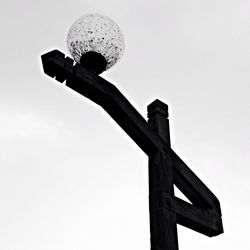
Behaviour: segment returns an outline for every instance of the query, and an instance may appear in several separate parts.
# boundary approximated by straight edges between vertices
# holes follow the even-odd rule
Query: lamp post
[[[97,14],[89,14],[78,19],[71,27],[68,36],[67,42],[69,50],[77,63],[74,66],[74,61],[58,50],[54,50],[42,55],[43,72],[61,83],[66,82],[66,86],[91,100],[102,107],[149,157],[149,200],[150,220],[151,250],[178,250],[177,223],[210,237],[223,233],[220,204],[218,199],[208,188],[171,148],[170,141],[168,113],[168,106],[160,100],[153,101],[148,107],[148,122],[140,114],[114,85],[98,75],[102,72],[113,66],[122,56],[124,49],[124,39],[118,26],[110,18]],[[174,183],[191,202],[191,204],[174,196]]]

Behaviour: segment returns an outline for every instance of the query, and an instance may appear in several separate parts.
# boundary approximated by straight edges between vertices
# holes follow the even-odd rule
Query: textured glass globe
[[[86,14],[76,20],[70,28],[67,37],[67,46],[69,51],[76,62],[83,64],[82,59],[86,60],[93,61],[93,57],[96,63],[104,63],[103,69],[102,71],[106,70],[113,66],[122,56],[124,52],[124,40],[123,35],[120,28],[113,20],[108,17],[98,14]]]

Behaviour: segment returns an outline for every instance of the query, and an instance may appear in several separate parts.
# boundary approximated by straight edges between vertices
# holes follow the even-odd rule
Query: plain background
[[[217,237],[209,238],[185,228],[178,226],[180,250],[249,249],[250,204],[249,200],[250,182],[249,126],[250,90],[249,84],[250,76],[250,2],[246,0],[159,0],[155,1],[143,0],[109,0],[53,1],[10,0],[1,2],[0,9],[1,52],[0,57],[0,242],[0,250],[98,250],[149,249],[148,179],[147,157],[137,146],[101,108],[42,73],[40,55],[56,48],[67,54],[66,37],[70,25],[80,16],[87,13],[98,13],[106,15],[116,21],[123,31],[126,43],[125,55],[120,62],[102,76],[117,86],[145,118],[147,105],[157,97],[169,104],[170,114],[172,148],[218,197],[221,203],[225,233]]]

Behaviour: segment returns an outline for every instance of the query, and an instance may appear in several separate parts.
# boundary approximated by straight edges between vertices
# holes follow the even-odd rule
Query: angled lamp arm
[[[212,211],[221,217],[220,203],[216,197],[207,187],[163,140],[151,130],[147,122],[118,89],[114,85],[77,63],[75,65],[72,59],[66,56],[61,52],[57,50],[54,50],[43,55],[42,56],[43,69],[45,73],[60,82],[64,82],[66,79],[66,86],[67,86],[101,106],[119,125],[135,142],[145,153],[149,156],[158,151],[166,158],[173,162],[174,172],[174,183],[181,191],[185,189],[185,194],[193,204],[199,207],[210,207],[211,211]]]

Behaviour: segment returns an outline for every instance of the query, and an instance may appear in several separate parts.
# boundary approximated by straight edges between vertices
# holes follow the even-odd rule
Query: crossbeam
[[[212,212],[208,209],[202,209],[191,204],[177,197],[172,196],[167,193],[162,192],[161,206],[175,213],[177,217],[177,223],[184,226],[210,237],[219,235],[223,229],[222,226],[222,222],[221,217],[217,214]]]

